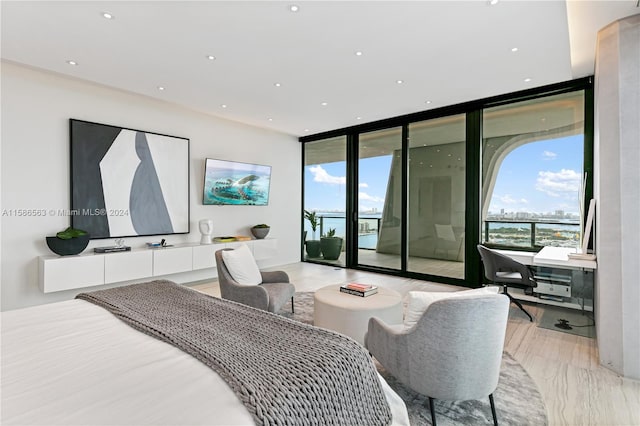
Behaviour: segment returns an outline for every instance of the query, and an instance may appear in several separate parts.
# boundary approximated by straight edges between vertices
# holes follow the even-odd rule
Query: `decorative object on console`
[[[71,159],[71,208],[74,213],[71,217],[72,225],[86,230],[94,239],[118,237],[189,233],[189,139],[130,129],[114,126],[70,119]]]
[[[116,239],[115,241],[115,245],[111,246],[95,247],[94,250],[95,253],[109,253],[118,252],[131,251],[131,247],[129,246],[125,246],[124,243],[124,239]]]
[[[206,158],[205,165],[203,205],[249,205],[264,206],[268,204],[271,172],[271,166],[244,163]]]
[[[76,255],[82,252],[87,246],[90,238],[88,233],[84,230],[76,229],[72,227],[69,227],[63,231],[57,233],[55,237],[46,237],[46,243],[50,250],[61,256],[72,255]]]
[[[303,241],[306,249],[307,255],[310,258],[319,258],[321,254],[320,240],[316,240],[316,232],[319,221],[318,220],[317,213],[306,210],[304,210],[304,218],[309,221],[312,231],[313,235],[311,240]]]
[[[335,229],[331,228],[326,234],[321,237],[320,244],[322,255],[325,260],[337,260],[341,254],[343,243],[343,238],[335,236]]]
[[[219,236],[213,238],[213,241],[217,243],[233,242],[236,241],[236,237],[232,236]]]
[[[173,247],[173,245],[169,244],[167,244],[165,239],[164,238],[159,242],[147,242],[146,244],[148,248],[153,248],[151,249],[160,248],[164,248]]]
[[[202,235],[201,237],[200,244],[212,244],[213,221],[210,219],[203,219],[199,221],[199,229]]]
[[[259,224],[257,225],[256,225],[251,228],[251,232],[257,240],[258,239],[264,239],[268,234],[270,230],[270,226],[266,224]]]

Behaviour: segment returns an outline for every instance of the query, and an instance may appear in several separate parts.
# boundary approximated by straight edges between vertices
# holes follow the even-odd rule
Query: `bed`
[[[75,299],[67,301],[2,313],[2,424],[91,425],[203,425],[249,425],[257,422],[222,377],[197,359],[170,344],[134,329],[103,308],[87,301]],[[403,400],[378,376],[392,415],[392,424],[409,425],[408,417]]]

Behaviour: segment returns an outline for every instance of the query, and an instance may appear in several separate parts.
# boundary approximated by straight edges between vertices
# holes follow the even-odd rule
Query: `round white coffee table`
[[[339,292],[340,285],[330,285],[317,290],[314,294],[314,326],[330,329],[346,335],[364,345],[364,337],[368,327],[368,322],[371,317],[376,317],[388,324],[401,324],[403,319],[402,297],[397,291],[378,286],[378,293],[365,297],[357,296]]]

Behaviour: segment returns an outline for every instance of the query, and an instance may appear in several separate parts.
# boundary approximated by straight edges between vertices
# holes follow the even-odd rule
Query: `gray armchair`
[[[398,325],[390,326],[375,317],[369,320],[365,344],[370,353],[398,380],[413,390],[428,397],[433,426],[436,425],[434,399],[449,400],[461,400],[480,399],[489,396],[494,423],[497,424],[493,395],[498,383],[508,315],[509,299],[500,294],[455,297],[436,301],[431,304],[415,326],[408,329]]]
[[[293,296],[295,292],[295,286],[289,282],[289,276],[283,271],[260,272],[262,276],[262,283],[258,285],[241,285],[236,282],[231,275],[224,262],[221,251],[233,249],[223,249],[215,252],[217,271],[221,294],[221,298],[230,300],[271,312],[278,312],[287,301],[291,298],[291,308],[294,313],[294,303]]]

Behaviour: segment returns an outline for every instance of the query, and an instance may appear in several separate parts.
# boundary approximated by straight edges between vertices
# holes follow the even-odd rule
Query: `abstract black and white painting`
[[[92,239],[189,233],[189,139],[72,119],[70,123],[71,157],[71,222],[73,227],[87,231]]]

